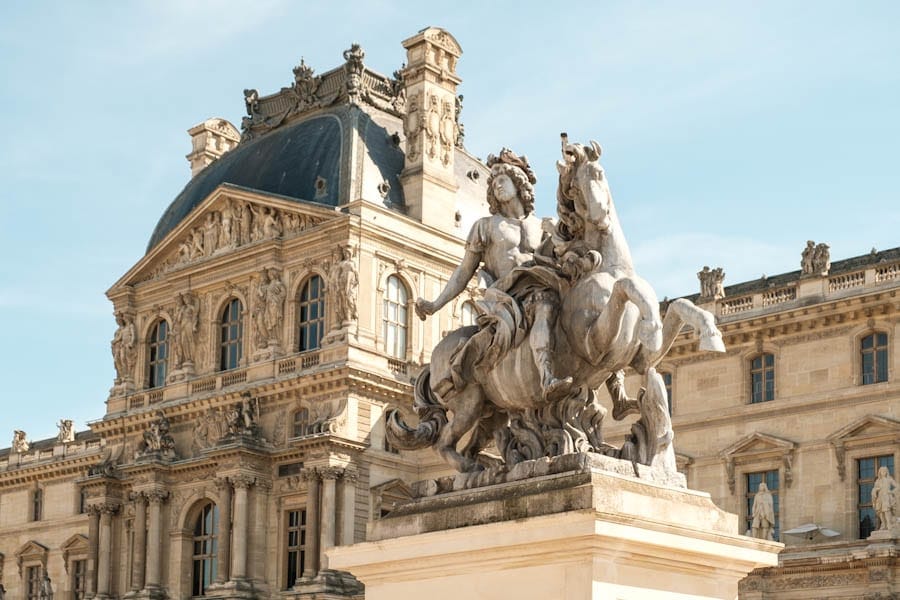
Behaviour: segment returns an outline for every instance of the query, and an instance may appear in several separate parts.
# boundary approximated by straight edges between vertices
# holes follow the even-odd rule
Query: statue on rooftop
[[[73,420],[69,419],[61,419],[58,423],[58,432],[57,441],[60,443],[68,443],[73,442],[75,438]]]
[[[507,468],[520,461],[579,451],[597,452],[655,467],[674,476],[676,469],[665,385],[656,368],[686,322],[699,334],[701,350],[725,351],[713,315],[682,298],[671,302],[663,319],[652,287],[635,272],[600,160],[600,145],[571,144],[563,135],[563,158],[557,165],[560,175],[557,197],[558,221],[536,219],[532,214],[534,176],[526,160],[505,149],[496,157],[489,157],[488,201],[493,214],[476,222],[469,235],[464,258],[436,300],[417,299],[415,312],[424,319],[463,291],[476,272],[486,288],[477,305],[477,324],[451,331],[438,343],[415,383],[415,409],[420,421],[415,428],[407,426],[396,410],[387,413],[387,439],[395,448],[412,449],[431,446],[458,471],[475,472],[499,459],[484,453],[493,442]],[[641,414],[620,449],[603,442],[602,422],[608,410],[600,404],[596,390],[606,385],[614,400],[614,420],[636,411]],[[644,386],[634,401],[626,396],[620,373],[628,366],[641,375]],[[471,431],[466,447],[457,448],[461,438]]]
[[[12,451],[16,453],[24,453],[30,451],[30,444],[26,438],[27,435],[25,431],[21,430],[14,430],[14,435],[11,446]]]

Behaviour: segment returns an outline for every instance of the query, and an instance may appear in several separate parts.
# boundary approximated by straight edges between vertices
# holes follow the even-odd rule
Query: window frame
[[[878,527],[877,518],[871,500],[871,491],[877,476],[878,469],[882,466],[887,466],[891,477],[896,473],[896,462],[894,453],[886,453],[854,457],[855,469],[856,498],[855,509],[857,526],[856,531],[857,539],[867,539]],[[873,461],[873,474],[871,479],[862,480],[861,463],[869,460]],[[862,526],[862,513],[864,509],[872,518],[872,524],[870,529],[864,533]],[[867,487],[868,499],[867,503],[862,502],[863,485]]]
[[[44,497],[44,492],[43,488],[37,487],[32,490],[30,497],[30,502],[29,506],[30,512],[30,522],[38,522],[43,520]]]
[[[169,336],[171,329],[166,318],[160,318],[155,321],[150,330],[147,345],[147,389],[155,389],[165,386],[168,373],[168,361],[170,353]],[[161,338],[159,332],[163,325],[165,330]]]
[[[762,351],[757,353],[749,359],[749,371],[750,393],[749,399],[751,404],[760,404],[776,400],[776,388],[775,384],[776,376],[775,355],[771,352]],[[758,382],[760,388],[758,393],[756,388]],[[759,360],[759,366],[755,365]],[[758,375],[759,381],[756,381]],[[771,388],[768,386],[771,382]]]
[[[859,337],[858,350],[858,361],[860,372],[859,385],[872,385],[889,381],[890,369],[890,336],[886,331],[878,330],[872,330]],[[871,357],[871,367],[870,371],[865,370],[867,357]],[[865,348],[867,340],[871,340],[873,345],[869,348]],[[867,382],[867,375],[872,375],[871,380]],[[879,342],[883,336],[883,343]],[[880,362],[884,365],[879,368]]]
[[[744,495],[743,512],[746,531],[752,532],[752,507],[753,501],[758,491],[758,486],[761,481],[765,481],[770,492],[773,496],[774,520],[773,537],[774,541],[780,541],[781,527],[781,489],[780,485],[781,477],[780,469],[773,468],[759,471],[743,471],[742,476],[744,483]],[[755,477],[760,475],[759,480],[751,483],[751,479]]]
[[[306,560],[308,525],[306,510],[305,506],[298,505],[284,508],[284,535],[282,539],[284,555],[283,585],[282,589],[289,590],[302,578],[306,564]],[[298,521],[296,525],[292,525],[291,516],[294,512],[298,514]],[[291,533],[296,533],[297,544],[291,544]]]
[[[399,274],[395,273],[388,276],[385,282],[382,305],[382,330],[383,338],[382,347],[385,354],[394,359],[402,361],[408,360],[410,339],[409,300],[411,296],[410,288]],[[392,282],[396,282],[396,286],[392,286]],[[391,293],[396,290],[396,294]],[[396,310],[391,309],[396,306]],[[388,334],[393,331],[393,335]]]
[[[327,325],[326,314],[327,306],[325,285],[325,279],[317,273],[312,273],[306,277],[299,287],[296,298],[297,304],[297,325],[295,329],[297,340],[296,346],[298,352],[307,352],[321,349],[323,339]],[[304,348],[304,342],[308,337],[305,333],[311,326],[317,329],[314,344],[307,344]],[[304,310],[308,310],[314,306],[318,313],[318,317],[303,319]],[[313,298],[310,290],[314,281],[318,282],[318,294]]]
[[[191,529],[191,554],[190,589],[191,597],[205,597],[208,589],[215,582],[218,570],[218,530],[219,509],[215,502],[207,501],[199,507]],[[197,543],[203,544],[203,548],[209,551],[197,553]],[[198,564],[200,577],[198,579]],[[209,522],[207,527],[207,518]]]
[[[233,370],[243,366],[244,309],[244,304],[240,298],[232,297],[225,302],[219,313],[219,352],[218,371],[223,372]]]

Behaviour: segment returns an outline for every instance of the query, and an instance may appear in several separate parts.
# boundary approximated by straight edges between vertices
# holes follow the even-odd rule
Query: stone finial
[[[813,240],[808,240],[804,249],[801,255],[801,277],[826,277],[830,269],[830,247],[824,243],[816,244]]]
[[[710,269],[710,266],[704,266],[702,270],[697,273],[701,288],[699,302],[708,302],[725,298],[724,283],[725,274],[722,268]]]
[[[222,118],[210,118],[188,130],[192,143],[192,150],[186,157],[190,163],[192,177],[227,152],[237,146],[240,140],[240,133],[234,125]],[[249,114],[253,115],[258,108],[258,92],[254,90],[244,90],[245,102]]]

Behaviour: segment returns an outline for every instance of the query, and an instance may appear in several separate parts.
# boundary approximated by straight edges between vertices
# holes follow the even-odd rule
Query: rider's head
[[[501,150],[499,157],[491,154],[487,160],[487,166],[492,170],[487,182],[487,199],[491,214],[498,214],[501,208],[499,200],[495,197],[492,184],[494,179],[502,174],[509,177],[516,189],[526,216],[534,211],[534,185],[537,181],[525,156],[520,157],[510,150],[505,148]]]

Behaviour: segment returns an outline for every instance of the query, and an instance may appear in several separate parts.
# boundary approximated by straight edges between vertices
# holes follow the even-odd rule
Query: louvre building
[[[421,322],[412,310],[416,297],[436,297],[462,258],[470,225],[487,213],[487,165],[464,149],[458,97],[460,46],[447,31],[429,27],[404,41],[406,67],[390,76],[368,70],[362,47],[350,46],[338,67],[319,73],[301,61],[280,92],[245,90],[246,115],[239,127],[212,117],[189,130],[191,179],[153,227],[145,254],[107,290],[116,320],[112,347],[117,376],[106,402],[86,431],[74,431],[71,421],[60,420],[58,438],[36,441],[16,430],[10,448],[0,450],[0,581],[8,598],[89,598],[365,598],[364,584],[351,574],[328,568],[328,549],[365,541],[367,526],[409,499],[411,482],[453,473],[434,452],[395,450],[385,439],[384,412],[393,406],[412,417],[412,381],[444,333],[475,321],[476,282],[432,318]],[[772,491],[776,516],[775,539],[785,544],[777,567],[758,569],[741,582],[741,598],[900,598],[897,534],[879,534],[871,491],[880,466],[896,477],[900,446],[900,247],[839,260],[809,260],[798,239],[798,271],[736,284],[710,286],[690,299],[715,314],[728,350],[723,354],[699,353],[697,334],[686,327],[661,367],[669,395],[679,469],[692,489],[708,492],[718,506],[739,516],[749,535],[753,498],[761,481]],[[628,420],[609,425],[613,442],[628,433]],[[634,392],[640,385],[629,375],[625,385]]]

